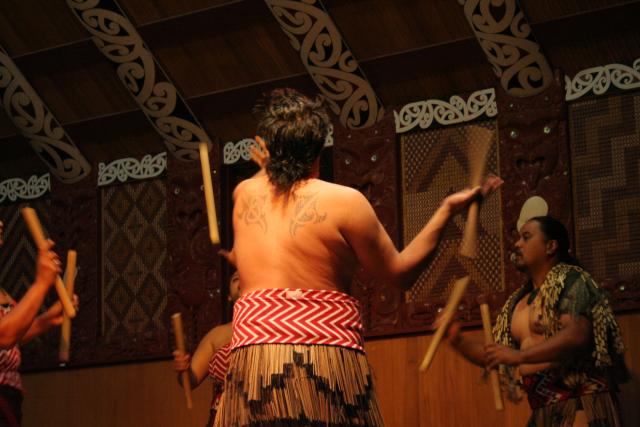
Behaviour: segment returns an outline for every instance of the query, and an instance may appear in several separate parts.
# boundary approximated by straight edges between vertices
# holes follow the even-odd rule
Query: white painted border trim
[[[236,142],[231,141],[226,143],[223,148],[223,165],[231,165],[236,163],[241,159],[249,161],[251,157],[250,152],[251,147],[255,145],[257,148],[257,144],[253,138],[245,138]],[[324,147],[332,147],[334,142],[333,135],[333,125],[330,125],[328,133],[325,142]]]
[[[240,160],[241,158],[246,161],[250,160],[250,150],[252,146],[258,146],[256,142],[253,138],[245,138],[237,142],[230,141],[226,143],[223,148],[223,165],[229,165],[234,164]]]
[[[570,101],[575,100],[591,92],[596,95],[603,95],[612,87],[624,90],[640,89],[640,57],[633,62],[632,66],[616,63],[586,69],[579,72],[572,78],[565,76],[566,101]]]
[[[458,95],[452,96],[448,102],[437,99],[432,99],[411,103],[402,107],[399,112],[394,111],[396,133],[404,133],[418,126],[422,129],[427,129],[435,122],[444,125],[449,125],[467,122],[476,119],[481,116],[493,117],[497,115],[497,107],[494,87],[475,91],[465,100]]]
[[[476,119],[484,114],[488,117],[494,117],[498,114],[494,88],[487,88],[472,93],[466,101],[458,95],[452,96],[448,102],[436,99],[432,99],[410,103],[402,107],[399,112],[394,111],[396,133],[405,133],[417,127],[427,130],[434,122],[444,125],[451,125],[470,121]],[[591,92],[596,95],[603,95],[613,87],[624,90],[640,89],[640,57],[630,66],[617,63],[588,68],[579,72],[572,78],[565,76],[565,100],[572,101],[580,98]]]
[[[51,187],[50,174],[47,173],[41,176],[33,175],[26,181],[20,178],[11,178],[0,182],[0,203],[2,203],[6,200],[13,202],[19,199],[26,200],[31,200],[39,198],[50,191]]]
[[[146,154],[140,161],[134,158],[124,158],[113,161],[108,164],[103,163],[99,163],[98,176],[98,187],[108,185],[117,180],[120,182],[125,182],[133,180],[141,180],[153,178],[159,176],[166,170],[167,160],[167,153],[163,152],[155,155]]]

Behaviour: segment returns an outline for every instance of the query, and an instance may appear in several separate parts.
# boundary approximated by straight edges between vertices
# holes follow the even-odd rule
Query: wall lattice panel
[[[577,255],[584,265],[599,282],[609,282],[617,308],[622,309],[640,307],[640,216],[640,93],[636,92],[576,102],[570,105],[570,140],[573,183],[574,211]]]
[[[101,188],[101,255],[102,281],[101,304],[101,334],[106,344],[113,344],[132,339],[157,345],[167,337],[168,326],[164,321],[164,313],[167,301],[167,285],[165,277],[165,264],[167,256],[167,218],[166,189],[164,180],[155,179],[134,183]]]
[[[0,285],[16,300],[24,294],[32,283],[35,276],[35,270],[37,251],[20,214],[20,208],[28,204],[16,204],[0,206],[0,219],[4,224],[4,244],[0,250]],[[44,199],[28,205],[40,212],[46,212],[46,209],[37,209],[45,205]],[[40,215],[44,228],[47,222],[44,216]]]
[[[447,195],[466,186],[468,182],[468,165],[467,154],[470,148],[468,144],[477,143],[473,139],[467,140],[469,125],[414,132],[401,136],[403,231],[404,245],[408,244],[423,227]],[[407,302],[418,303],[445,301],[450,292],[450,287],[454,280],[469,274],[472,280],[468,294],[503,292],[504,284],[501,261],[502,257],[500,200],[499,195],[490,198],[484,203],[480,213],[479,256],[475,262],[458,255],[465,218],[459,214],[446,227],[440,244],[429,265],[406,295]],[[497,144],[495,138],[488,156],[487,170],[497,173],[499,169]],[[491,121],[477,124],[495,131],[495,122]]]

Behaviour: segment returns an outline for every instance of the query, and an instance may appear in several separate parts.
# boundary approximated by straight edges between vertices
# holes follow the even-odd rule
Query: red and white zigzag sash
[[[212,395],[211,410],[217,410],[220,403],[226,377],[230,362],[230,343],[228,343],[216,351],[209,361],[209,370],[208,368],[209,375],[212,380]]]
[[[362,337],[363,328],[358,301],[346,294],[336,291],[305,289],[264,289],[245,294],[234,304],[232,349],[247,345],[268,343],[330,345],[339,346],[364,351]]]
[[[209,367],[208,371],[211,378],[219,381],[224,383],[230,362],[230,342],[217,350],[211,358],[209,362]]]

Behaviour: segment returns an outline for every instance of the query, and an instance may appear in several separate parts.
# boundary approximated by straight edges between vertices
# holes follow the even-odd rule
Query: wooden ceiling
[[[263,0],[118,0],[119,4],[135,25],[146,43],[212,138],[220,143],[251,136],[256,128],[250,108],[261,93],[273,87],[292,86],[313,94],[316,90],[299,57]],[[97,49],[64,0],[5,0],[0,3],[0,42],[88,160],[98,162],[162,151],[164,146],[115,74],[113,66]],[[324,0],[325,6],[387,109],[425,98],[442,98],[496,85],[497,81],[456,0]],[[585,68],[615,62],[630,63],[640,56],[640,1],[606,0],[520,0],[534,32],[552,66],[572,75]],[[0,179],[46,172],[46,168],[4,113],[0,110]]]

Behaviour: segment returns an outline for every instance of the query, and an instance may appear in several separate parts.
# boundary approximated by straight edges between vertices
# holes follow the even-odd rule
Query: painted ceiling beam
[[[198,158],[198,143],[205,142],[210,148],[211,140],[184,99],[144,42],[135,27],[115,0],[66,0],[68,5],[84,27],[91,35],[93,41],[102,54],[113,63],[119,78],[149,121],[154,129],[162,138],[168,150],[179,160],[194,160]]]
[[[542,92],[553,82],[554,76],[551,68],[540,46],[534,38],[528,21],[517,0],[457,0],[463,7],[465,15],[479,43],[499,80],[500,86],[510,95],[516,97],[528,97]]]
[[[384,114],[384,107],[332,19],[321,0],[292,1],[288,0],[264,0],[284,32],[288,37],[293,48],[299,53],[301,60],[320,92],[324,95],[331,110],[336,114],[343,125],[352,129],[363,129],[376,123]]]
[[[86,177],[91,172],[91,166],[38,94],[18,68],[4,48],[0,47],[0,101],[9,119],[26,139],[54,176],[64,183],[75,183]]]
[[[640,0],[620,5],[613,5],[532,23],[533,28],[541,38],[571,40],[574,34],[589,30],[595,22],[613,20],[620,15],[623,22],[616,21],[617,27],[634,28],[634,17],[640,13]],[[442,43],[425,45],[408,50],[367,58],[360,58],[360,64],[369,70],[370,75],[382,75],[399,66],[425,67],[438,58],[442,58],[443,52],[468,52],[477,41],[474,36]],[[298,87],[307,79],[308,74],[305,72],[281,76],[276,78],[208,92],[197,93],[184,99],[196,108],[200,105],[207,104],[224,106],[224,110],[220,107],[222,113],[237,108],[237,100],[246,97],[254,99],[273,85]],[[138,109],[128,109],[83,118],[62,123],[70,131],[76,126],[87,122],[137,114]],[[450,58],[438,66],[445,67],[457,67],[460,61]],[[31,56],[66,48],[63,45],[24,55]],[[14,133],[5,133],[0,136],[0,141],[15,137]],[[175,17],[174,20],[187,24],[181,21],[183,17]],[[251,106],[240,106],[244,111]],[[12,58],[19,63],[18,56]],[[220,8],[227,12],[236,11]],[[470,92],[478,88],[469,88]],[[443,97],[451,94],[439,94]]]

